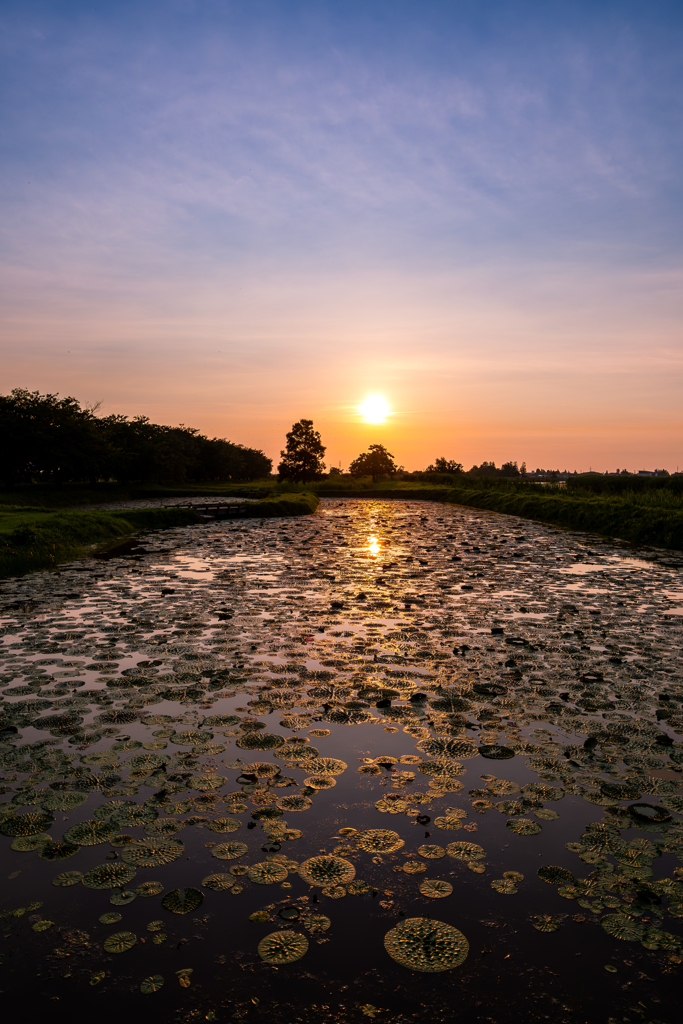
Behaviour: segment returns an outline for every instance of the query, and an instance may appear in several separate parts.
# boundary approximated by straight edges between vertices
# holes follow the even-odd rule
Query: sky
[[[328,465],[346,465],[371,443],[382,443],[408,469],[421,469],[441,455],[469,466],[485,459],[558,469],[683,468],[683,301],[683,5],[677,2],[584,0],[362,0],[249,0],[4,1],[0,11],[0,394],[17,387],[76,397],[109,413],[146,414],[155,422],[186,425],[263,450],[276,460],[294,420],[311,418],[326,444]],[[382,394],[392,409],[384,424],[366,424],[356,409],[368,394]]]

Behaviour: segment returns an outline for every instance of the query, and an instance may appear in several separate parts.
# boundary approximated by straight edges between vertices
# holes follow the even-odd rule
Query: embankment
[[[50,568],[61,562],[80,557],[96,546],[105,546],[136,532],[160,530],[202,522],[197,513],[189,509],[166,509],[162,508],[108,511],[72,511],[4,506],[0,509],[0,577],[17,575],[36,570]]]
[[[553,493],[456,487],[448,491],[445,497],[447,502],[498,512],[562,526],[573,529],[593,532],[639,544],[645,544],[683,551],[683,512],[678,509],[657,508],[618,499],[565,492]]]

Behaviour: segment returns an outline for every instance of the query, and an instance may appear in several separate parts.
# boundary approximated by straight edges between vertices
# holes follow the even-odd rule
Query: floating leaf
[[[395,831],[376,829],[372,829],[359,832],[354,836],[355,841],[358,847],[366,852],[379,853],[392,853],[401,849],[406,844]]]
[[[327,886],[350,882],[355,877],[356,871],[354,865],[346,859],[333,855],[322,854],[308,859],[299,866],[299,874],[303,881],[310,885]]]
[[[64,838],[68,843],[80,846],[88,846],[97,845],[107,842],[118,830],[118,826],[112,822],[94,819],[90,819],[81,822],[67,829],[64,834]]]
[[[538,870],[538,876],[544,881],[554,885],[558,885],[573,884],[575,880],[571,872],[561,867],[551,866],[541,866]]]
[[[239,858],[248,852],[248,847],[242,843],[233,842],[216,845],[211,851],[211,855],[217,859],[226,860],[233,860]]]
[[[0,819],[0,833],[6,836],[19,837],[33,836],[44,832],[54,821],[54,816],[48,812],[30,812],[25,814],[12,814]]]
[[[119,863],[108,863],[91,868],[82,878],[83,885],[91,889],[103,890],[116,888],[126,885],[135,875],[135,868]]]
[[[436,845],[423,845],[419,847],[417,853],[426,859],[441,859],[447,854],[443,847]]]
[[[517,818],[506,821],[507,828],[518,835],[527,836],[538,834],[542,831],[541,825],[527,818]]]
[[[477,861],[483,859],[486,855],[484,849],[480,846],[476,844],[462,841],[463,842],[453,842],[446,847],[446,853],[450,856],[459,860],[472,861]]]
[[[54,878],[52,884],[56,886],[67,887],[75,885],[82,881],[83,875],[80,871],[67,871],[59,874]]]
[[[155,975],[145,978],[140,985],[140,991],[144,994],[151,994],[160,990],[164,983],[164,979],[162,975]]]
[[[99,918],[99,922],[107,925],[116,923],[122,919],[122,915],[117,912],[109,912],[102,914]]]
[[[248,870],[248,876],[251,881],[260,884],[270,884],[283,881],[287,878],[288,873],[287,868],[280,863],[273,861],[265,861],[252,865]]]
[[[391,957],[401,965],[415,971],[424,972],[438,972],[451,969],[463,963],[469,953],[469,943],[463,934],[455,928],[443,922],[435,921],[428,918],[417,917],[405,919],[385,935],[384,946]]]
[[[103,946],[106,952],[111,953],[122,953],[132,948],[138,942],[137,937],[134,933],[127,931],[122,931],[113,934],[104,941]]]
[[[218,818],[208,823],[207,826],[210,830],[219,833],[231,833],[238,830],[241,826],[241,822],[232,818]]]
[[[560,928],[561,924],[557,919],[550,915],[539,915],[532,919],[534,928],[540,931],[549,933],[556,931]]]
[[[265,962],[278,965],[293,963],[299,960],[306,954],[309,944],[307,939],[299,933],[289,930],[282,930],[270,934],[261,940],[257,948],[258,954]]]
[[[193,888],[183,888],[173,890],[165,895],[162,901],[162,906],[167,910],[176,914],[183,914],[193,912],[202,904],[204,897],[200,890]]]
[[[140,868],[157,867],[174,862],[184,854],[184,844],[179,840],[161,837],[138,840],[124,848],[121,856],[124,862]]]
[[[201,883],[204,888],[216,891],[224,891],[232,888],[234,881],[234,876],[224,873],[215,873],[204,878]]]
[[[453,891],[453,887],[449,882],[439,880],[425,879],[420,885],[420,891],[422,895],[431,898],[443,898],[449,896]]]

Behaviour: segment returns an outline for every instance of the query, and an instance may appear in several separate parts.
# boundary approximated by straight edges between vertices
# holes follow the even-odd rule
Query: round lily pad
[[[518,835],[527,836],[538,834],[542,831],[541,825],[527,818],[515,818],[507,821],[505,826]]]
[[[251,881],[257,884],[270,884],[283,881],[287,878],[288,872],[286,867],[282,864],[275,861],[263,861],[250,866],[248,870],[248,876]]]
[[[324,757],[316,757],[306,761],[305,766],[306,770],[318,774],[330,776],[336,776],[342,774],[348,767],[347,763],[339,759]]]
[[[469,951],[469,943],[463,934],[455,928],[445,923],[421,917],[405,919],[385,935],[384,946],[390,956],[401,965],[415,971],[424,972],[439,972],[457,967],[465,961]]]
[[[107,938],[103,944],[105,951],[109,953],[122,953],[132,948],[138,942],[137,937],[134,933],[127,931],[122,931],[113,934]]]
[[[237,747],[248,750],[268,750],[280,748],[286,740],[281,735],[264,732],[254,731],[244,733],[236,742]]]
[[[436,757],[456,759],[469,759],[478,756],[479,749],[472,743],[466,740],[448,739],[435,737],[422,740],[417,744],[417,749],[431,756]]]
[[[478,751],[481,756],[488,759],[493,759],[500,760],[513,758],[515,755],[515,751],[509,747],[496,744],[485,744],[479,746]]]
[[[224,891],[232,888],[234,884],[234,876],[226,873],[214,873],[204,878],[201,883],[204,888],[215,891]]]
[[[0,833],[6,836],[19,837],[33,836],[43,832],[50,827],[54,820],[54,816],[48,812],[31,812],[24,814],[12,814],[0,819]]]
[[[117,912],[109,912],[102,914],[99,918],[99,922],[107,925],[116,923],[122,919],[122,915]]]
[[[80,871],[67,871],[59,874],[54,878],[52,884],[61,887],[67,887],[75,885],[82,881],[83,875]]]
[[[438,845],[432,845],[426,844],[419,847],[417,851],[424,859],[441,859],[447,854],[444,848]]]
[[[183,914],[193,912],[202,904],[204,897],[200,890],[193,888],[180,888],[167,893],[162,900],[162,906],[167,910],[176,914]]]
[[[395,852],[403,847],[405,843],[396,832],[390,830],[376,829],[372,829],[359,832],[355,834],[354,839],[358,847],[366,852],[377,853],[390,853]]]
[[[41,846],[38,854],[41,859],[54,862],[66,859],[78,853],[80,847],[72,843],[57,841],[49,841]]]
[[[278,965],[293,963],[299,960],[306,954],[309,944],[307,939],[299,933],[289,930],[281,930],[270,934],[261,940],[257,948],[258,954],[265,962]]]
[[[108,863],[91,868],[82,878],[83,885],[91,889],[103,890],[116,888],[126,885],[135,875],[135,869],[128,865],[120,863]]]
[[[237,859],[248,852],[248,848],[245,844],[236,842],[218,844],[211,851],[211,855],[217,859],[226,860],[232,860]]]
[[[642,939],[645,931],[644,926],[638,921],[632,919],[622,914],[613,914],[605,917],[600,921],[602,928],[609,934],[615,938],[626,941],[638,941]]]
[[[333,855],[324,854],[309,858],[299,866],[299,874],[303,881],[311,885],[324,886],[343,884],[351,881],[355,876],[356,871],[354,865],[346,859]]]
[[[105,843],[118,832],[118,826],[112,822],[94,819],[90,819],[81,822],[67,829],[64,834],[64,841],[80,846],[90,846]]]
[[[155,975],[145,978],[140,985],[140,991],[144,994],[151,994],[160,990],[164,983],[164,979],[162,975]]]
[[[575,880],[571,872],[561,867],[549,866],[541,866],[538,870],[538,876],[543,880],[554,885],[558,885],[573,884]]]
[[[446,881],[429,879],[425,879],[420,885],[420,891],[422,895],[431,898],[443,898],[448,896],[453,892],[453,888],[452,884]]]
[[[533,925],[536,930],[549,933],[556,931],[561,927],[561,923],[551,915],[538,915],[533,920]]]
[[[161,882],[151,881],[146,881],[136,888],[135,891],[136,895],[143,897],[152,897],[160,894],[163,890],[163,886]]]
[[[321,790],[332,788],[336,785],[336,780],[329,775],[317,774],[304,779],[304,785],[312,789]]]
[[[408,874],[421,874],[426,872],[427,866],[422,861],[412,860],[408,860],[403,863],[402,868],[403,871]]]
[[[345,897],[347,894],[347,889],[341,885],[336,885],[334,886],[328,886],[323,888],[322,891],[323,895],[332,899],[339,899]]]
[[[231,833],[238,830],[241,826],[241,822],[232,818],[218,818],[208,823],[206,828],[218,833]]]
[[[513,881],[504,878],[491,881],[491,888],[503,894],[515,894],[518,892],[518,888]]]
[[[117,906],[122,906],[127,905],[132,902],[138,897],[135,891],[127,890],[118,890],[111,895],[109,900],[110,904]]]
[[[124,848],[121,855],[124,862],[140,868],[157,867],[174,862],[184,854],[184,844],[179,840],[163,837],[156,838],[152,837],[147,839],[138,840]]]
[[[480,846],[476,844],[462,841],[450,843],[446,848],[446,853],[453,858],[466,861],[475,861],[482,860],[486,855],[484,849]]]
[[[52,841],[50,836],[41,832],[40,834],[31,836],[19,837],[14,840],[11,845],[12,850],[18,852],[33,852],[40,849]]]
[[[628,806],[628,813],[637,820],[643,820],[654,823],[660,823],[671,820],[672,816],[666,809],[660,806],[655,806],[644,803],[635,803]]]

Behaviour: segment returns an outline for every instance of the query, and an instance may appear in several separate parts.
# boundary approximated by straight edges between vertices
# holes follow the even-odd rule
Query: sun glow
[[[359,405],[358,410],[366,423],[370,423],[377,424],[385,422],[389,413],[390,407],[387,401],[381,395],[370,395]]]
[[[381,550],[381,546],[378,538],[373,535],[368,538],[367,550],[369,554],[374,555],[379,554]]]

